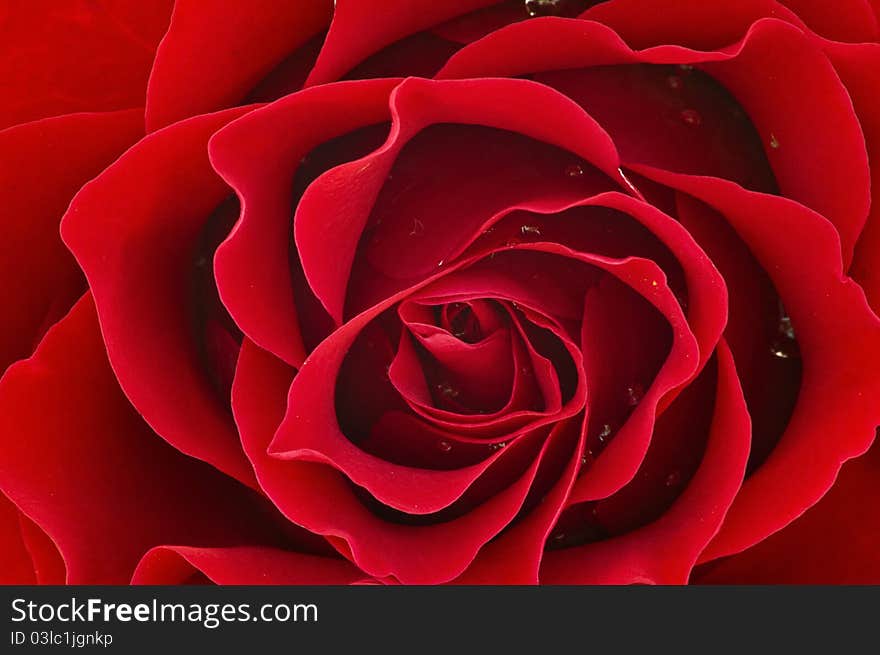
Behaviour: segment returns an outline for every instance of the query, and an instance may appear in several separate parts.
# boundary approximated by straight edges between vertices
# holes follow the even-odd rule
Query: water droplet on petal
[[[583,175],[584,171],[583,167],[579,164],[572,164],[566,167],[565,172],[568,177],[579,177]]]
[[[552,538],[555,542],[559,543],[564,541],[566,538],[566,533],[560,531],[560,532],[555,533]]]
[[[777,149],[780,147],[780,143],[775,135],[771,133],[770,135],[769,144],[772,149]]]
[[[696,110],[692,109],[685,109],[680,113],[680,117],[682,121],[687,125],[695,127],[701,125],[702,121],[702,116]]]
[[[781,359],[788,359],[792,357],[792,353],[786,348],[784,344],[778,341],[774,341],[772,345],[770,350],[773,355]]]
[[[490,444],[490,448],[492,451],[496,451],[501,450],[507,446],[507,442],[496,442],[498,443],[494,443]]]
[[[790,318],[785,309],[780,302],[779,313],[779,321],[777,327],[777,334],[771,345],[770,351],[774,356],[782,359],[799,358],[799,347],[797,343],[795,331]]]
[[[450,385],[445,383],[439,383],[436,387],[439,392],[444,396],[451,398],[456,398],[460,395],[458,390],[454,388]]]
[[[524,5],[527,13],[529,17],[549,16],[554,15],[560,11],[564,2],[563,0],[525,0]]]
[[[440,260],[437,264],[438,269],[439,268],[443,266],[445,262],[444,260]]]
[[[525,236],[531,235],[532,236],[540,237],[541,235],[540,229],[536,226],[527,225],[523,225],[521,228],[521,233]]]
[[[612,434],[612,428],[610,424],[603,424],[598,434],[597,433],[597,438],[600,443],[604,443]]]
[[[689,64],[682,64],[678,65],[679,70],[686,72],[691,72],[694,70],[694,66]]]
[[[688,297],[685,292],[675,291],[674,295],[682,310],[686,311],[688,308]]]
[[[451,451],[452,450],[452,446],[449,442],[445,441],[441,441],[438,443],[438,447],[442,452],[446,453]]]
[[[590,449],[588,448],[583,451],[581,459],[581,464],[584,468],[590,465],[595,459],[595,453]]]
[[[418,219],[414,219],[413,223],[412,228],[409,233],[409,236],[418,236],[424,233],[424,224]]]
[[[673,471],[666,476],[665,482],[665,486],[670,487],[677,486],[681,481],[681,475],[679,471]]]
[[[633,407],[637,406],[644,396],[645,392],[644,387],[640,384],[637,383],[627,388],[627,401],[630,406]]]
[[[682,79],[677,75],[671,75],[667,77],[666,82],[667,86],[671,89],[676,90],[680,89],[682,86]]]

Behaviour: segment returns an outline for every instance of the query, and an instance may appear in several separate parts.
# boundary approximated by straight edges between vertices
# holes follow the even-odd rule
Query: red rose
[[[880,449],[871,447],[880,419],[880,200],[871,202],[880,185],[880,50],[877,3],[754,0],[721,4],[665,0],[386,1],[381,11],[364,1],[178,3],[27,4],[6,9],[0,73],[12,82],[0,105],[0,158],[7,210],[2,256],[6,317],[0,343],[0,545],[2,582],[134,583],[599,583],[880,582]]]

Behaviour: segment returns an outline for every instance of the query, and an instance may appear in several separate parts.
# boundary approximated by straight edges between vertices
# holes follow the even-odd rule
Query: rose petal
[[[108,365],[92,299],[87,295],[48,333],[32,358],[11,366],[0,382],[0,487],[57,545],[67,565],[68,584],[126,584],[143,552],[157,544],[183,542],[192,544],[271,543],[278,538],[275,529],[260,516],[265,513],[255,494],[205,464],[190,459],[168,446],[148,428],[123,396]]]
[[[787,527],[742,553],[710,563],[697,570],[691,581],[698,584],[880,584],[880,530],[876,518],[876,509],[880,503],[880,446],[875,445],[868,453],[845,464],[831,489],[819,502]]]
[[[564,468],[556,477],[556,482],[539,503],[500,535],[481,549],[476,558],[462,575],[454,580],[454,584],[538,584],[540,567],[544,552],[544,545],[564,505],[565,500],[581,464],[579,454],[583,448],[584,432],[578,421],[558,422],[550,439],[556,437],[562,431],[575,431],[579,438],[573,440],[573,452]]]
[[[0,32],[4,45],[0,62],[0,79],[4,79],[3,100],[0,109],[0,128],[61,114],[89,111],[109,111],[143,106],[147,79],[156,47],[168,24],[172,2],[165,0],[145,3],[138,0],[122,0],[111,3],[98,3],[78,1],[59,3],[54,0],[31,0],[27,2],[5,3],[0,16]]]
[[[359,128],[389,120],[388,96],[397,80],[377,80],[336,84],[309,89],[266,106],[233,123],[213,137],[209,146],[211,161],[218,172],[236,191],[241,201],[242,211],[240,222],[217,251],[215,266],[218,289],[225,305],[244,333],[256,343],[297,367],[305,356],[290,275],[291,203],[291,185],[295,171],[303,157],[320,144]],[[300,126],[299,130],[289,130],[292,122]]]
[[[357,64],[392,43],[449,19],[492,4],[498,0],[459,0],[453,3],[440,3],[429,0],[384,0],[380,13],[375,6],[354,0],[336,0],[333,18],[324,46],[307,81],[307,86],[314,86],[336,81]]]
[[[349,275],[359,241],[370,211],[394,161],[404,144],[424,128],[435,123],[468,123],[512,131],[571,150],[623,185],[617,165],[617,155],[612,143],[593,121],[564,97],[541,86],[525,80],[474,80],[441,82],[410,78],[399,85],[391,94],[393,122],[389,138],[381,148],[360,160],[341,165],[323,174],[307,189],[296,211],[294,233],[306,276],[317,296],[337,322],[341,322]],[[551,123],[535,122],[532,113],[523,108],[537,106],[554,115],[556,120]],[[323,255],[329,247],[336,255],[331,261]]]
[[[871,171],[871,189],[872,197],[871,210],[864,230],[859,239],[850,273],[864,288],[875,312],[880,314],[880,266],[876,265],[880,251],[880,99],[880,45],[874,44],[847,45],[835,44],[826,44],[829,55],[849,92],[864,132]]]
[[[376,577],[391,575],[408,584],[429,584],[447,581],[459,575],[473,559],[480,547],[507,525],[522,505],[541,458],[516,482],[462,517],[434,525],[407,526],[380,519],[357,499],[348,480],[327,466],[303,461],[282,461],[268,457],[266,451],[276,427],[283,418],[292,370],[245,339],[233,390],[234,406],[244,446],[253,463],[262,486],[280,509],[293,520],[314,532],[339,537],[348,542],[351,557],[361,569]],[[311,364],[306,363],[298,375],[309,370]]]
[[[132,577],[131,584],[150,585],[181,584],[198,572],[217,585],[335,585],[350,584],[362,580],[365,576],[348,562],[340,558],[323,557],[282,550],[277,548],[246,546],[218,548],[199,548],[180,546],[159,546],[148,551],[140,561]]]
[[[32,559],[24,541],[20,526],[20,513],[15,505],[10,502],[4,495],[0,494],[0,561],[4,562],[0,570],[0,584],[6,585],[23,584],[33,584],[37,581]]]
[[[875,400],[880,392],[880,381],[874,373],[880,365],[880,320],[869,310],[863,290],[842,272],[837,233],[825,219],[810,210],[787,199],[747,191],[727,181],[682,175],[636,166],[637,172],[698,198],[724,214],[773,281],[795,327],[803,361],[801,391],[788,427],[768,459],[744,484],[718,537],[702,556],[706,560],[738,552],[758,542],[789,523],[820,499],[830,487],[843,461],[867,451],[880,420],[880,409]]]
[[[627,534],[590,544],[545,552],[540,573],[541,582],[545,584],[631,584],[635,583],[684,584],[701,552],[716,533],[742,482],[748,455],[749,435],[749,418],[730,353],[723,341],[718,346],[718,383],[715,408],[708,444],[700,466],[687,488],[669,510],[655,522]]]
[[[845,0],[836,2],[832,5],[821,0],[780,0],[780,3],[791,9],[812,29],[824,37],[838,41],[857,42],[867,42],[876,41],[878,37],[878,20],[868,0]]]
[[[67,577],[65,563],[56,545],[43,529],[26,516],[20,512],[19,520],[22,539],[31,557],[37,584],[56,585],[64,584]]]
[[[98,309],[110,361],[125,393],[153,428],[179,450],[210,463],[247,484],[254,484],[253,472],[241,450],[226,400],[217,394],[206,368],[202,365],[192,327],[190,286],[195,252],[204,224],[230,191],[209,166],[206,145],[210,134],[247,110],[240,108],[190,119],[146,137],[76,195],[62,222],[62,237],[85,272]]]
[[[226,108],[240,103],[252,88],[291,52],[299,48],[328,24],[332,10],[331,0],[299,0],[295,3],[278,0],[259,0],[247,3],[207,3],[196,0],[183,0],[175,3],[170,26],[158,49],[150,76],[147,99],[146,121],[149,132],[189,117]]]
[[[863,134],[848,95],[830,62],[815,40],[789,24],[773,19],[758,20],[739,43],[716,51],[699,52],[676,45],[663,45],[633,52],[611,29],[593,22],[546,18],[511,25],[457,52],[437,77],[443,79],[492,75],[517,75],[614,64],[643,63],[696,65],[722,83],[745,108],[761,136],[769,160],[783,194],[820,212],[832,221],[840,232],[845,262],[851,258],[853,246],[865,222],[869,205],[869,174]],[[666,161],[641,161],[654,167],[669,168]],[[805,96],[815,99],[810,103],[799,102]],[[816,125],[834,126],[834,129],[816,129]]]
[[[739,0],[727,3],[708,3],[701,0],[680,0],[673,2],[662,0],[614,0],[610,2],[603,2],[583,13],[580,18],[601,23],[609,27],[619,35],[634,49],[640,50],[660,45],[675,44],[684,46],[694,50],[714,50],[739,42],[754,23],[763,18],[779,18],[802,28],[803,23],[796,14],[773,0]]]
[[[0,293],[0,305],[6,309],[0,332],[0,372],[17,359],[29,356],[47,328],[64,315],[85,290],[85,283],[77,266],[60,239],[59,228],[61,217],[77,190],[109,164],[143,133],[141,109],[101,114],[74,114],[37,121],[0,131],[0,177],[4,185],[4,236],[0,244],[0,276],[4,281]]]

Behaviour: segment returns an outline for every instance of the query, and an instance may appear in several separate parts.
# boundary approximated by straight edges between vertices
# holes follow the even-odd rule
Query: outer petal
[[[398,40],[455,17],[493,4],[498,0],[458,0],[452,3],[427,0],[384,0],[379,12],[376,5],[355,0],[336,0],[333,20],[323,48],[306,84],[310,86],[336,81],[357,64],[376,52]]]
[[[15,584],[34,584],[36,580],[34,565],[20,529],[20,514],[16,506],[0,494],[0,563],[0,584],[6,585]]]
[[[60,238],[59,228],[61,217],[77,190],[104,168],[143,133],[141,109],[101,114],[74,114],[37,121],[0,131],[0,188],[3,192],[3,238],[0,242],[0,304],[4,309],[4,318],[0,327],[0,372],[17,359],[29,356],[45,330],[64,315],[85,290],[85,283],[79,270]]]
[[[771,19],[758,20],[739,43],[718,50],[705,52],[691,50],[677,45],[662,45],[635,52],[609,29],[594,22],[546,18],[512,25],[460,50],[437,76],[443,78],[489,75],[518,75],[613,64],[694,64],[720,81],[744,107],[761,136],[766,153],[783,194],[818,211],[832,221],[840,233],[845,262],[849,263],[856,239],[863,228],[869,208],[869,173],[863,133],[850,99],[833,66],[814,39],[788,23]],[[666,160],[623,160],[624,165],[641,164],[673,169]],[[798,99],[807,95],[813,102],[805,104]],[[679,171],[691,173],[716,174],[705,171]]]
[[[875,313],[880,314],[880,219],[880,44],[845,45],[837,44],[825,44],[829,49],[829,54],[849,92],[864,132],[871,171],[871,189],[872,197],[871,210],[864,230],[859,239],[850,273],[864,288]]]
[[[216,548],[205,548],[178,546],[160,546],[152,549],[144,555],[132,577],[132,584],[182,584],[198,573],[218,585],[341,585],[361,581],[365,576],[346,560],[342,559],[297,553],[276,548],[247,546]]]
[[[332,7],[331,0],[256,0],[248,3],[193,0],[179,0],[175,4],[170,26],[158,50],[149,81],[146,117],[148,132],[191,116],[223,109],[241,103],[252,88],[288,55],[329,24]]]
[[[153,428],[179,450],[205,460],[246,483],[253,484],[253,474],[241,450],[226,400],[216,392],[199,357],[193,331],[191,284],[197,243],[210,214],[230,192],[209,166],[206,146],[211,133],[248,110],[240,108],[183,121],[146,138],[77,194],[62,222],[62,236],[85,272],[97,306],[110,361],[124,391]]]
[[[762,466],[751,475],[740,492],[719,535],[703,556],[705,560],[741,551],[783,527],[816,502],[830,488],[842,463],[868,450],[880,419],[880,381],[875,373],[880,367],[880,321],[868,306],[862,289],[849,278],[844,277],[837,247],[837,232],[821,216],[787,199],[745,191],[731,183],[715,179],[679,175],[642,167],[637,169],[648,177],[693,195],[723,213],[771,277],[795,327],[803,361],[803,375],[798,402],[783,436]]]
[[[123,396],[108,365],[91,298],[86,296],[47,334],[34,356],[11,367],[0,381],[0,488],[54,540],[66,562],[68,584],[126,583],[143,552],[157,544],[181,542],[194,544],[271,543],[278,537],[262,518],[265,510],[252,492],[206,465],[186,457],[168,446],[148,428]]]
[[[822,0],[780,0],[781,3],[796,13],[809,27],[822,36],[838,41],[857,42],[867,42],[876,41],[878,37],[878,19],[872,8],[870,0],[839,0],[833,3],[829,3]]]
[[[6,1],[0,11],[0,37],[4,45],[0,57],[0,77],[3,81],[0,96],[0,128],[61,114],[86,111],[108,111],[143,106],[147,78],[156,47],[168,24],[172,1],[168,0],[120,0],[100,3],[72,0],[62,3],[55,0]]]
[[[695,573],[691,581],[701,584],[880,584],[880,523],[877,512],[880,502],[880,444],[876,444],[868,453],[845,464],[831,489],[818,503],[790,525],[744,552],[706,565]]]
[[[642,49],[663,44],[677,44],[698,50],[712,50],[736,43],[747,33],[752,24],[761,19],[771,17],[784,20],[798,26],[804,25],[796,15],[774,0],[738,0],[734,2],[710,3],[699,0],[613,0],[609,2],[602,2],[582,14],[580,18],[598,22],[610,27],[634,49]]]

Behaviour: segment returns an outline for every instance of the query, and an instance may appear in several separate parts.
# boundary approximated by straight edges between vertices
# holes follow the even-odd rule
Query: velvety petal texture
[[[115,2],[15,3],[0,9],[0,70],[9,87],[0,102],[0,180],[5,196],[0,377],[0,583],[263,584],[639,584],[871,583],[880,580],[877,429],[880,424],[880,18],[874,0],[746,0],[718,4],[696,0],[387,0],[380,5],[356,0]]]
[[[48,117],[77,112],[120,110],[143,106],[147,81],[158,44],[168,26],[173,0],[157,0],[146,3],[135,0],[115,0],[111,2],[34,0],[7,2],[0,10],[0,34],[3,44],[0,54],[0,77],[3,81],[3,91],[0,100],[0,129]]]

